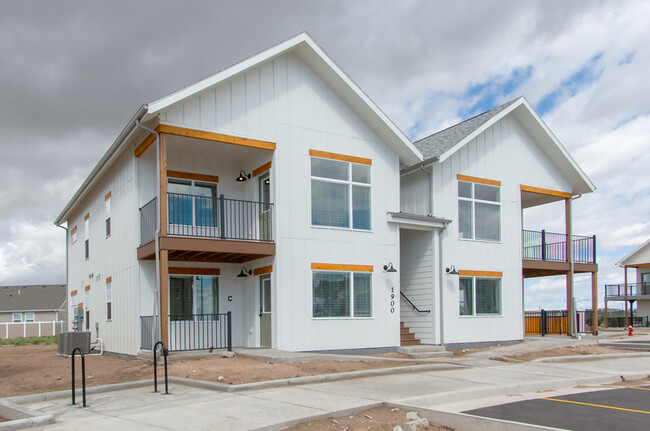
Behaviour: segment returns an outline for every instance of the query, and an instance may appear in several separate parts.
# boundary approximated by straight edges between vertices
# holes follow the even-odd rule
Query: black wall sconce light
[[[392,262],[389,262],[389,264],[383,266],[384,273],[385,272],[392,273],[397,272],[397,271],[393,266]]]
[[[447,275],[457,275],[459,274],[454,265],[450,265],[452,266],[447,268],[446,269],[445,271]]]
[[[240,170],[240,174],[239,175],[236,179],[237,182],[241,182],[246,181],[246,180],[251,178],[251,174],[250,173],[246,174],[243,170]]]
[[[252,270],[250,270],[244,267],[242,267],[240,272],[241,273],[237,275],[238,278],[247,277],[250,275],[252,275]]]

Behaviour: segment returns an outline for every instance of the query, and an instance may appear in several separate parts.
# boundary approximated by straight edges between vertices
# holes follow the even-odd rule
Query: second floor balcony
[[[167,193],[167,212],[166,233],[161,233],[160,249],[169,251],[169,260],[176,260],[226,262],[243,262],[275,254],[273,230],[273,204],[269,203],[225,198],[224,194],[217,197],[171,193]],[[140,208],[140,245],[138,252],[138,259],[152,259],[155,253],[155,246],[153,242],[155,238],[157,202],[155,198]]]
[[[650,282],[645,282],[641,283],[605,284],[605,294],[606,298],[617,299],[622,300],[627,297],[629,299],[650,299]]]
[[[538,231],[522,230],[522,254],[524,278],[566,274],[570,269],[570,264],[567,258],[567,234],[548,232],[544,230]],[[596,257],[596,236],[585,236],[573,235],[571,241],[571,253],[575,273],[597,271]]]

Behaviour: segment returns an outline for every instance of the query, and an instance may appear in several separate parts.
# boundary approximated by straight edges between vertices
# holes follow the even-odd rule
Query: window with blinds
[[[369,165],[316,157],[311,157],[311,191],[312,225],[364,230],[371,230],[371,202],[370,198],[371,184],[371,174]]]
[[[502,308],[501,283],[501,278],[462,277],[459,277],[459,316],[501,315]]]
[[[313,318],[365,318],[372,317],[372,273],[321,271],[313,271]]]
[[[458,181],[459,232],[459,238],[493,241],[501,241],[501,225],[500,212],[501,208],[500,195],[500,187],[498,186],[462,181]]]

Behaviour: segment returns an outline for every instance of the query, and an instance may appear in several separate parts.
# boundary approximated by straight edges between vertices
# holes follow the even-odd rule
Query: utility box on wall
[[[82,332],[76,331],[74,332],[64,332],[59,334],[58,343],[58,354],[71,355],[73,348],[80,347],[85,354],[90,352],[90,348],[91,332]]]

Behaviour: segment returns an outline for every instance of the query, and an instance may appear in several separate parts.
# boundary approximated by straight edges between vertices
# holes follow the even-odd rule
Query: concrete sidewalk
[[[644,378],[650,374],[650,362],[647,357],[627,358],[623,357],[601,360],[589,360],[560,363],[537,362],[512,364],[476,358],[477,367],[472,367],[469,360],[464,363],[470,367],[359,378],[339,381],[236,392],[220,392],[177,384],[170,384],[170,395],[153,394],[151,386],[89,395],[88,400],[89,407],[70,406],[70,398],[31,403],[22,406],[39,415],[54,414],[57,423],[37,429],[58,430],[157,430],[161,429],[176,430],[186,429],[201,430],[266,430],[277,429],[307,420],[344,414],[388,402],[408,406],[416,410],[420,408],[434,409],[452,403],[458,411],[477,406],[477,400],[533,394],[537,391],[569,390],[579,385],[597,385],[619,381],[623,377],[628,380]]]

